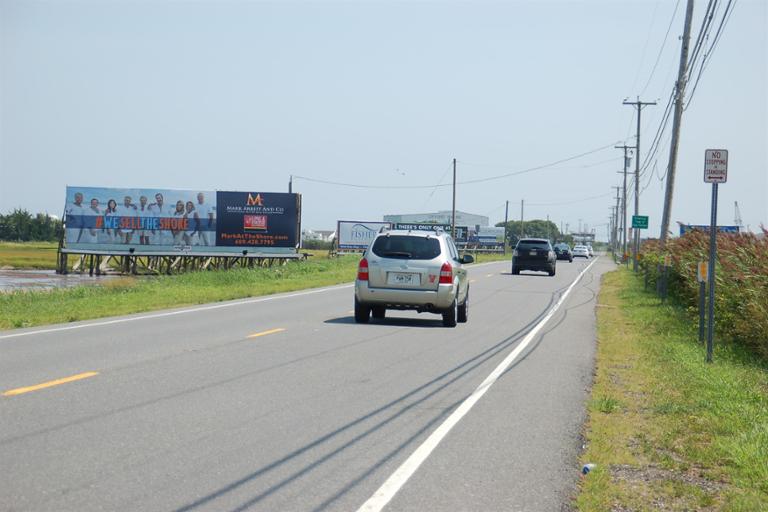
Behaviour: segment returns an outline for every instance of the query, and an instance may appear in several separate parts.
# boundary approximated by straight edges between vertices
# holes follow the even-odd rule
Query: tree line
[[[551,221],[537,219],[528,221],[508,221],[506,230],[508,242],[511,247],[515,247],[520,238],[524,237],[529,238],[542,238],[551,240],[554,243],[565,242],[572,246],[574,242],[573,237],[569,234],[564,234],[560,232],[556,224]],[[504,223],[500,222],[495,225],[498,227],[504,227]]]
[[[0,214],[0,241],[12,241],[16,242],[35,241],[57,241],[61,239],[64,230],[62,221],[47,214],[39,213],[35,215],[24,209],[15,209],[6,215]]]

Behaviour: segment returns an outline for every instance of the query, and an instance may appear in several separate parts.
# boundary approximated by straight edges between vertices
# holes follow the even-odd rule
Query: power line
[[[665,130],[666,130],[672,110],[675,93],[674,88],[671,93],[664,111],[663,115],[648,151],[643,159],[641,174],[644,174],[645,171],[658,150],[658,146]]]
[[[558,167],[552,167],[551,170],[580,169],[596,167],[605,164],[615,162],[621,159],[621,157],[613,157],[611,158],[583,165],[578,165]],[[510,164],[485,164],[469,162],[461,160],[456,161],[464,166],[475,167],[498,168],[509,168]]]
[[[440,178],[437,184],[441,184],[443,180],[448,173],[451,169],[453,164],[449,164],[443,174]],[[432,198],[438,187],[434,187],[430,193],[427,199],[424,204],[426,205]]]
[[[708,51],[704,53],[698,73],[687,102],[684,109],[685,111],[689,107],[704,70],[711,60],[711,57],[720,39],[723,30],[735,8],[736,0],[729,0],[728,4],[727,4],[719,25]]]
[[[526,204],[530,206],[556,206],[574,204],[580,202],[597,199],[612,195],[612,193],[608,193],[576,199],[565,201],[558,202],[538,203],[527,202]]]
[[[456,183],[463,185],[480,183],[497,180],[545,169],[550,168],[562,163],[578,159],[604,150],[617,143],[612,141],[612,143],[595,149],[572,156],[549,163],[521,170],[493,176],[471,180],[462,181]],[[325,180],[298,175],[293,174],[293,178],[316,183],[339,186],[364,189],[426,189],[453,186],[451,184],[411,185],[366,185]]]
[[[660,49],[657,55],[656,60],[653,67],[649,77],[645,85],[640,93],[641,97],[644,94],[650,83],[654,75],[660,60],[662,54],[666,44],[667,40],[669,34],[677,13],[680,1],[681,0],[677,0],[673,13],[672,17],[669,24],[666,32]]]
[[[648,34],[642,52],[641,56],[639,60],[639,65],[631,89],[634,90],[640,76],[642,65],[644,61],[646,53],[650,40],[653,27],[655,23],[656,15],[659,4],[658,0],[655,4],[651,19],[650,25],[648,29]]]
[[[709,33],[709,29],[717,4],[717,0],[710,0],[705,11],[701,26],[697,35],[695,44],[691,52],[691,56],[688,62],[688,70],[692,69],[696,63],[701,50]]]

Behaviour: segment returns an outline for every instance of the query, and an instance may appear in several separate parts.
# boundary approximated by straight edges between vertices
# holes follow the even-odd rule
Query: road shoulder
[[[697,345],[696,321],[683,310],[660,302],[651,292],[644,292],[642,280],[623,269],[604,276],[598,303],[598,343],[595,380],[589,405],[589,417],[586,427],[587,448],[581,462],[597,465],[583,480],[576,503],[579,511],[621,510],[768,510],[768,379],[767,366],[736,346],[718,346],[714,364],[706,365],[703,346]]]

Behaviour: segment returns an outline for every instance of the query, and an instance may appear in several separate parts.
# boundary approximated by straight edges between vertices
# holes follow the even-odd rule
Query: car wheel
[[[384,319],[386,314],[386,308],[382,306],[374,306],[371,311],[372,311],[372,317],[375,319]]]
[[[549,272],[549,276],[555,276],[556,272],[556,266],[554,265],[550,268]]]
[[[518,267],[514,266],[512,268],[512,274],[515,275],[519,275],[520,271]]]
[[[573,262],[573,258],[571,258],[573,257],[569,258],[569,263],[572,263]]]
[[[457,321],[460,323],[466,323],[468,319],[469,295],[469,290],[467,293],[464,303],[458,306],[457,315]]]
[[[448,327],[456,327],[457,323],[458,309],[457,300],[455,297],[452,303],[448,310],[444,311],[442,314],[443,322],[443,326]]]
[[[370,318],[371,307],[361,303],[355,298],[354,308],[355,322],[358,323],[368,323]]]

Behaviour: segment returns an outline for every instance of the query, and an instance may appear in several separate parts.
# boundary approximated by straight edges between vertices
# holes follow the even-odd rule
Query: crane
[[[742,230],[742,220],[739,207],[738,205],[738,201],[734,201],[735,213],[734,223],[738,228],[740,233]]]

